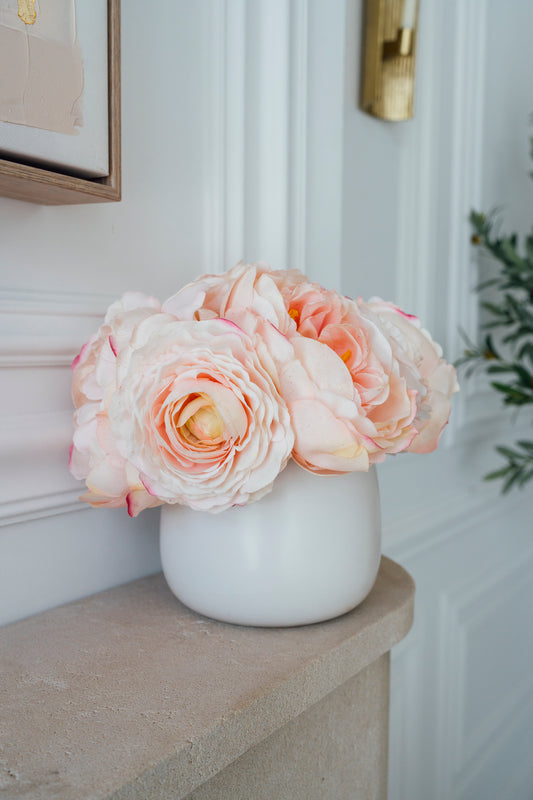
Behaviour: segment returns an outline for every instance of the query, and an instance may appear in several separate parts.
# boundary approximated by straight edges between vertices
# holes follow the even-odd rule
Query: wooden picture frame
[[[29,165],[5,159],[0,159],[0,196],[46,205],[59,205],[93,203],[119,201],[121,197],[121,108],[120,85],[120,0],[108,0],[108,120],[109,142],[109,175],[101,178],[83,178],[65,174],[59,171]]]

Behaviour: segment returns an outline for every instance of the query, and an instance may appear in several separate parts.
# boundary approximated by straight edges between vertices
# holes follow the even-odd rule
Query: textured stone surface
[[[135,582],[62,607],[0,629],[0,798],[36,800],[114,800],[179,798],[186,795],[383,655],[408,632],[412,621],[414,585],[404,569],[384,557],[374,589],[362,606],[336,620],[302,628],[258,629],[234,626],[207,620],[186,609],[171,595],[161,575]]]
[[[386,654],[250,750],[188,796],[187,800],[299,800],[385,800],[387,787],[389,668],[390,655]]]

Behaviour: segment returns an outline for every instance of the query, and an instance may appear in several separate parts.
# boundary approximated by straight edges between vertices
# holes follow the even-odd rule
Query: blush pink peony
[[[267,265],[240,263],[223,274],[203,276],[188,285],[163,303],[163,310],[182,320],[200,320],[220,317],[229,319],[246,312],[271,324],[284,335],[294,331],[294,324],[287,312],[283,299],[275,281],[275,275]]]
[[[358,307],[361,313],[372,317],[380,326],[390,342],[394,355],[407,382],[418,390],[417,411],[414,421],[418,433],[408,448],[409,452],[428,453],[436,449],[442,432],[448,421],[451,409],[451,397],[459,388],[455,369],[442,358],[442,349],[439,344],[433,341],[428,331],[422,328],[418,318],[407,314],[393,304],[374,297],[367,303],[358,300]]]
[[[71,448],[69,468],[75,477],[86,481],[88,491],[80,499],[94,506],[121,507],[127,505],[130,515],[135,516],[144,508],[160,504],[158,500],[149,494],[141,482],[137,471],[118,452],[107,413],[110,401],[117,385],[117,360],[120,355],[124,361],[131,348],[135,329],[142,320],[160,312],[160,303],[154,298],[138,293],[128,293],[108,308],[104,323],[93,337],[85,344],[73,363],[72,393],[75,407],[73,444]]]
[[[235,324],[223,319],[179,321],[156,315],[143,321],[136,330],[136,345],[110,403],[109,416],[118,448],[123,458],[134,466],[148,492],[162,502],[186,504],[194,509],[215,512],[256,500],[271,490],[273,482],[290,457],[294,438],[287,409],[270,376],[258,357],[251,338]]]
[[[311,439],[308,435],[297,436],[294,457],[303,466],[317,472],[341,472],[368,468],[369,464],[382,461],[387,453],[397,453],[408,448],[417,433],[415,423],[417,390],[408,385],[393,352],[390,342],[381,327],[368,317],[363,316],[353,301],[307,280],[300,272],[292,271],[288,273],[274,273],[273,277],[282,295],[288,314],[295,323],[297,332],[289,339],[299,354],[297,370],[305,366],[308,383],[303,404],[291,393],[293,400],[289,405],[296,430],[309,428],[309,422],[298,418],[304,411],[309,420],[318,415],[324,422],[313,438],[310,452]],[[340,447],[331,448],[340,425],[346,432],[346,442]],[[313,355],[302,359],[302,338],[314,342],[304,348]],[[296,386],[304,386],[301,378]]]

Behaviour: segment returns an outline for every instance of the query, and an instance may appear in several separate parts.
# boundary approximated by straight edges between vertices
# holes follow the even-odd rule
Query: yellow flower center
[[[192,443],[200,442],[213,443],[222,439],[224,434],[224,424],[213,401],[206,395],[202,393],[197,395],[191,395],[182,408],[176,423],[176,427],[179,433],[183,438]]]

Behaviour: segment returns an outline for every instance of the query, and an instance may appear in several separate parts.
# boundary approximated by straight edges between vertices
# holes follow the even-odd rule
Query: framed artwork
[[[120,199],[120,17],[119,0],[0,0],[0,195],[42,204],[61,204],[115,201]]]

